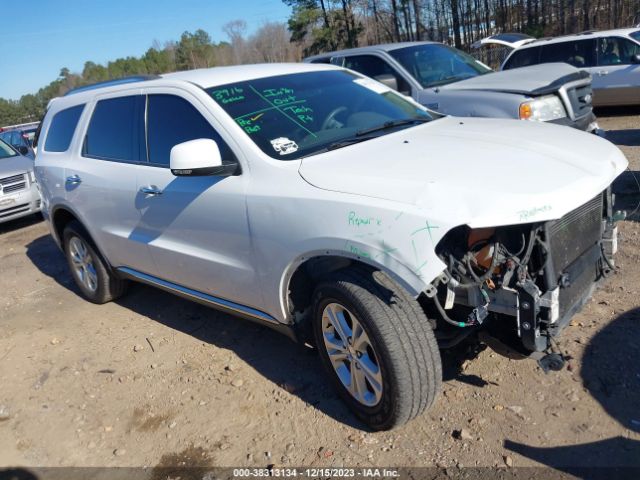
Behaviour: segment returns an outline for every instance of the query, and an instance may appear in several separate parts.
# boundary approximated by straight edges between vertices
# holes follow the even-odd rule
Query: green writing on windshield
[[[231,87],[212,91],[211,94],[217,102],[224,104],[228,104],[237,102],[245,100],[244,89],[240,87]]]

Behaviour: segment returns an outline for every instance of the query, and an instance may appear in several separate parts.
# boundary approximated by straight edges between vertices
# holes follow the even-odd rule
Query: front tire
[[[387,430],[403,424],[419,415],[433,403],[439,390],[442,378],[441,358],[433,332],[424,313],[416,301],[384,273],[360,268],[337,271],[319,284],[314,292],[313,327],[317,347],[324,367],[337,391],[358,418],[374,430]]]
[[[79,222],[71,221],[63,231],[63,244],[68,264],[75,282],[84,297],[91,302],[98,304],[106,303],[119,297],[125,292],[127,283],[126,281],[118,278],[109,270],[99,254],[89,236]]]

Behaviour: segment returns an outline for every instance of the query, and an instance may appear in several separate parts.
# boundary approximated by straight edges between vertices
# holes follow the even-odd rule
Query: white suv
[[[502,67],[505,71],[539,64],[563,62],[588,71],[592,76],[593,106],[611,106],[640,105],[640,28],[632,28],[590,32],[531,41],[515,49],[505,61]]]
[[[124,294],[127,280],[139,281],[264,324],[315,345],[333,384],[356,414],[374,429],[390,429],[418,415],[435,400],[441,380],[440,350],[480,331],[526,356],[545,351],[610,268],[616,240],[609,184],[628,166],[623,154],[609,142],[576,130],[512,120],[432,118],[422,106],[375,81],[331,65],[273,64],[210,69],[119,81],[80,89],[52,102],[44,121],[36,169],[52,234],[65,253],[78,288],[88,300],[101,304]]]

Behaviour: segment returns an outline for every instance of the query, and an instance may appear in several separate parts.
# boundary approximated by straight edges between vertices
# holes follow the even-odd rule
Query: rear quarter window
[[[84,104],[68,108],[60,111],[55,114],[51,122],[47,135],[44,150],[50,152],[65,152],[68,150],[80,117],[84,109]]]
[[[540,51],[540,47],[538,46],[515,51],[507,60],[503,68],[505,70],[522,67],[538,64],[539,62]]]

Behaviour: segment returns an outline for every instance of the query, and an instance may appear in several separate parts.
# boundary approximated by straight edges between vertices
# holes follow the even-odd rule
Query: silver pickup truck
[[[588,73],[566,64],[560,63],[533,66],[510,71],[495,72],[474,58],[454,48],[435,42],[406,42],[365,47],[326,53],[304,59],[310,63],[329,63],[351,69],[375,79],[389,87],[411,97],[431,110],[448,115],[471,117],[511,118],[560,124],[595,133],[600,132],[592,109],[591,77]]]

